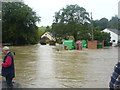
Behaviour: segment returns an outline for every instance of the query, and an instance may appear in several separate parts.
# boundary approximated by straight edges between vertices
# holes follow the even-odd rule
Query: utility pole
[[[92,42],[94,40],[94,36],[93,27],[93,23],[92,12],[91,13],[91,32]]]
[[[0,0],[0,47],[2,43],[2,2]]]
[[[118,3],[118,54],[120,54],[120,29],[119,31],[120,27],[120,0]],[[120,62],[120,55],[118,55],[118,62]]]

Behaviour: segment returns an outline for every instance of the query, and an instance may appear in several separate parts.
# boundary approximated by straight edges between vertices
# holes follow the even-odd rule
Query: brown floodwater
[[[11,46],[11,51],[16,53],[15,58],[15,64],[16,76],[14,80],[16,82],[20,83],[23,89],[24,88],[108,88],[109,86],[110,77],[113,71],[114,66],[118,61],[118,48],[116,47],[111,47],[103,49],[94,49],[96,50],[88,49],[84,49],[80,51],[78,50],[63,50],[62,46],[57,46],[41,45],[37,44],[39,45],[25,46]],[[2,57],[0,60],[1,64],[2,62]]]

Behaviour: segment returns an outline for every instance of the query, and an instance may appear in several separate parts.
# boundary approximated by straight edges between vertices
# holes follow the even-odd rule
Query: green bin
[[[82,40],[82,46],[83,48],[87,48],[88,44],[87,46],[87,41],[86,40]]]
[[[97,46],[97,48],[103,48],[101,43],[100,42]]]

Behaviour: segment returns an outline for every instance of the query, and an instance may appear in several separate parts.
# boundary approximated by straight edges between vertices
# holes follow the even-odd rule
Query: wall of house
[[[111,33],[112,38],[111,39],[111,40],[113,44],[113,46],[117,45],[118,41],[118,35],[114,33]],[[115,42],[112,41],[115,40]]]
[[[106,29],[102,31],[109,33],[110,33],[111,38],[110,42],[112,43],[112,47],[113,46],[117,45],[118,41],[118,35],[115,33],[107,29]],[[114,42],[114,40],[115,40],[115,41]]]

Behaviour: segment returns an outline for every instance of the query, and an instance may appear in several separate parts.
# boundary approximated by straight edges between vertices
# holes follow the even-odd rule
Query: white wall
[[[102,31],[109,33],[110,33],[111,40],[110,41],[113,45],[111,46],[113,46],[117,45],[118,41],[118,35],[115,33],[114,33],[108,29],[106,29]],[[115,42],[112,41],[115,40]]]

